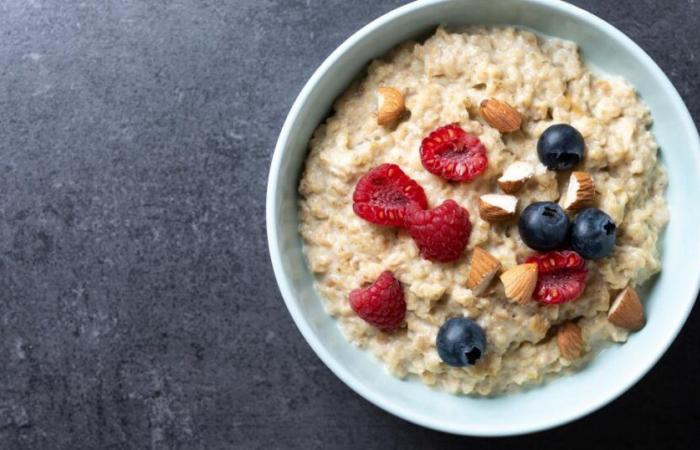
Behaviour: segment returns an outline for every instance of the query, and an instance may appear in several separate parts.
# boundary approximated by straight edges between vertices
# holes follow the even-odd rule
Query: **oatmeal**
[[[457,393],[492,394],[542,382],[547,376],[579,369],[607,342],[625,342],[629,332],[607,320],[612,298],[627,286],[636,287],[660,270],[657,237],[668,219],[664,194],[667,176],[657,160],[658,147],[649,129],[652,120],[648,110],[624,79],[597,76],[583,65],[575,43],[553,39],[541,40],[531,33],[511,28],[471,28],[460,34],[440,29],[422,44],[405,42],[385,58],[371,63],[364,78],[351,86],[335,103],[334,114],[314,132],[300,187],[300,229],[309,266],[328,312],[338,319],[347,339],[375,354],[396,377],[416,376],[426,384]],[[516,219],[490,223],[479,216],[480,196],[499,193],[499,178],[512,163],[531,163],[534,173],[517,194],[517,215],[534,202],[552,201],[566,206],[570,172],[549,171],[538,159],[538,138],[553,124],[569,124],[579,131],[585,141],[585,154],[575,170],[589,175],[596,188],[595,205],[617,224],[615,247],[610,256],[585,262],[587,271],[585,289],[575,301],[548,305],[533,300],[520,303],[508,298],[498,278],[478,297],[468,286],[469,264],[475,248],[484,249],[507,270],[524,262],[534,251],[522,242]],[[439,263],[423,259],[406,228],[378,226],[360,218],[353,209],[353,192],[360,177],[383,163],[393,163],[423,188],[431,209],[450,199],[470,212],[471,230],[466,249],[455,262]],[[423,139],[438,127],[453,123],[480,140],[486,150],[489,166],[469,182],[448,181],[426,170],[419,152]],[[347,300],[351,291],[376,280],[385,271],[391,271],[403,287],[406,316],[400,329],[386,333],[359,318]],[[436,338],[441,326],[452,317],[470,318],[485,331],[487,343],[483,356],[475,366],[453,367],[444,363],[436,348]],[[523,115],[519,131],[500,132],[478,112],[482,100],[491,98],[505,102]],[[377,90],[388,85],[403,94],[406,112],[391,127],[377,124]],[[564,323],[576,322],[579,332]],[[568,331],[566,336],[555,336],[560,329]]]

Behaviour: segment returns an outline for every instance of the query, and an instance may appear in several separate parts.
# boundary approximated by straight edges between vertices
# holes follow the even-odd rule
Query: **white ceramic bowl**
[[[278,284],[291,315],[309,344],[330,369],[352,389],[381,408],[412,422],[438,430],[467,435],[509,435],[536,431],[562,424],[594,411],[617,397],[639,380],[665,352],[682,327],[693,305],[700,283],[700,240],[696,238],[700,215],[697,200],[700,196],[700,143],[691,117],[674,87],[650,57],[625,35],[601,19],[576,7],[557,0],[427,0],[412,3],[388,13],[358,31],[331,54],[313,75],[297,98],[284,124],[272,160],[267,193],[267,228],[271,258]],[[429,33],[438,23],[456,26],[467,24],[511,24],[531,29],[542,34],[571,40],[579,44],[586,62],[600,72],[622,75],[634,85],[650,108],[655,121],[653,131],[662,149],[662,159],[671,176],[667,196],[672,218],[665,234],[663,248],[663,271],[654,284],[646,300],[647,325],[626,343],[603,350],[583,371],[523,392],[492,398],[470,398],[433,390],[415,380],[402,381],[387,374],[380,363],[368,353],[355,348],[344,339],[336,323],[326,312],[312,285],[312,277],[306,265],[298,232],[297,186],[309,139],[314,129],[328,114],[333,101],[362,70],[367,63],[402,41]]]

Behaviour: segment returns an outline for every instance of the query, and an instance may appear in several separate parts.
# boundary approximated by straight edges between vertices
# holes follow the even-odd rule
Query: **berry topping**
[[[571,169],[582,159],[584,151],[584,139],[578,130],[567,124],[558,124],[551,126],[545,130],[538,140],[537,150],[540,161],[549,169],[559,171]]]
[[[484,355],[486,348],[486,337],[482,328],[475,321],[465,318],[449,318],[440,328],[436,340],[436,345],[439,356],[446,364],[456,367],[462,367],[475,364]]]
[[[400,327],[405,316],[406,308],[402,286],[390,271],[384,271],[373,284],[367,287],[353,290],[348,297],[351,307],[359,317],[382,331],[390,331]]]
[[[607,256],[612,252],[616,238],[616,225],[606,213],[596,208],[589,208],[579,212],[574,219],[571,234],[571,247],[587,259],[599,259]]]
[[[486,170],[488,163],[486,149],[477,137],[466,132],[455,123],[438,128],[431,132],[422,142],[420,149],[421,161],[426,170],[445,179],[459,181],[469,181]]]
[[[422,210],[415,208],[409,209],[405,218],[405,223],[411,236],[419,249],[422,257],[431,261],[442,262],[454,261],[460,257],[467,245],[471,231],[471,224],[468,211],[460,206],[453,200],[447,200],[436,208],[429,210]]]
[[[547,251],[556,249],[562,247],[566,242],[569,236],[570,223],[568,217],[558,204],[551,202],[536,202],[529,205],[520,215],[518,226],[521,239],[531,248],[540,251]]]
[[[536,263],[538,270],[538,278],[533,297],[537,301],[546,304],[558,304],[573,300],[580,296],[585,287],[587,272],[584,260],[577,252],[570,251],[556,251],[532,255],[527,259],[526,263]]]
[[[407,208],[414,205],[421,209],[428,208],[427,199],[423,189],[417,182],[406,175],[397,164],[383,164],[376,167],[361,177],[356,186],[353,195],[353,210],[360,217],[374,224],[390,226],[402,226]]]

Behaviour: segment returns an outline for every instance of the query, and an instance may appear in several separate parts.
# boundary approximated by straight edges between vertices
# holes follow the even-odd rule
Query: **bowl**
[[[700,191],[700,145],[697,132],[688,111],[676,90],[661,70],[643,50],[616,28],[588,12],[558,0],[424,0],[403,6],[375,20],[350,37],[323,62],[301,91],[286,119],[274,152],[269,175],[266,207],[269,248],[275,275],[285,302],[297,326],[315,352],[336,375],[360,395],[386,411],[422,426],[458,434],[488,436],[511,435],[537,431],[565,423],[590,413],[616,398],[638,381],[660,358],[680,331],[692,308],[700,285],[700,240],[686,238],[695,235],[700,219],[700,208],[695,207]],[[336,322],[324,309],[322,301],[314,290],[312,276],[307,268],[298,231],[297,188],[311,133],[328,116],[333,101],[363,69],[369,61],[382,55],[402,41],[426,35],[439,25],[456,26],[468,24],[520,26],[540,34],[571,40],[579,44],[584,60],[598,72],[621,75],[635,87],[651,110],[654,121],[653,131],[661,148],[661,158],[669,173],[667,196],[671,219],[663,237],[662,271],[649,291],[645,306],[649,323],[642,330],[632,335],[627,343],[603,349],[582,371],[518,393],[482,398],[454,395],[429,388],[417,380],[400,380],[388,374],[381,363],[368,352],[357,349],[343,337]]]

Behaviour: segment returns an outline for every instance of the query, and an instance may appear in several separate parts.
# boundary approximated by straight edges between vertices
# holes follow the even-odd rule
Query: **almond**
[[[488,222],[497,222],[509,220],[515,216],[515,213],[518,199],[512,195],[496,194],[488,194],[480,196],[479,200],[479,212],[482,219]]]
[[[378,102],[377,111],[377,123],[382,126],[393,126],[400,120],[405,111],[405,105],[404,98],[401,92],[394,88],[390,87],[381,87],[377,89]]]
[[[618,295],[612,304],[608,313],[608,320],[615,325],[626,329],[635,331],[641,329],[645,324],[644,310],[639,298],[635,290],[628,286]]]
[[[596,192],[593,180],[590,174],[583,172],[573,172],[570,177],[568,188],[564,199],[563,206],[567,211],[576,211],[588,206],[590,206],[595,202]]]
[[[500,277],[505,289],[505,293],[508,298],[522,304],[526,304],[531,298],[535,288],[537,280],[537,265],[533,263],[528,263],[515,266],[502,273]]]
[[[573,361],[581,356],[583,352],[583,342],[581,329],[575,322],[568,321],[559,326],[556,337],[558,347],[562,356],[566,359]]]
[[[513,194],[519,191],[534,174],[534,167],[531,163],[518,161],[512,164],[506,168],[502,175],[498,180],[499,187],[507,194]]]
[[[480,247],[475,247],[468,275],[467,286],[477,296],[481,295],[489,285],[501,266],[500,261]]]
[[[483,100],[480,105],[480,114],[489,125],[501,132],[511,132],[519,129],[522,123],[522,118],[519,112],[507,103],[491,98]]]
[[[544,319],[540,315],[535,315],[530,320],[528,324],[528,329],[533,332],[544,337],[550,327],[549,321]]]

